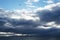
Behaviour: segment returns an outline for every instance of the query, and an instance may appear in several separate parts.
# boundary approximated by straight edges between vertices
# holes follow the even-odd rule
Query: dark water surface
[[[60,37],[0,37],[0,40],[60,40]]]

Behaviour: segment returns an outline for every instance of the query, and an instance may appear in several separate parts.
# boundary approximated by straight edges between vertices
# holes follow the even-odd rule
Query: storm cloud
[[[57,4],[51,4],[46,6],[42,8],[40,8],[42,7],[38,8],[32,12],[33,11],[29,11],[25,9],[21,10],[16,10],[12,11],[8,10],[0,9],[0,31],[5,31],[9,32],[10,30],[10,32],[23,33],[31,33],[42,34],[39,36],[47,36],[45,35],[50,36],[60,36],[59,34],[60,32],[60,3],[55,3]],[[55,33],[56,33],[56,34],[55,35]]]
[[[59,19],[60,21],[60,5],[59,7],[60,3],[57,3],[55,4],[48,5],[43,8],[38,8],[37,10],[39,11],[36,12],[40,18],[40,20],[43,24],[46,23],[54,22],[56,22],[54,23],[59,25],[60,23]]]

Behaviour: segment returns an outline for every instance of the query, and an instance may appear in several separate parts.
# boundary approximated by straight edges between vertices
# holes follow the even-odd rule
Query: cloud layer
[[[10,32],[8,31],[12,32],[23,33],[34,33],[41,34],[42,36],[45,35],[49,36],[47,35],[51,36],[58,36],[58,35],[60,32],[60,3],[55,3],[57,4],[51,4],[46,6],[42,8],[41,7],[36,9],[32,12],[33,11],[29,11],[25,9],[20,10],[16,10],[12,11],[8,10],[0,9],[0,31],[7,31]],[[56,32],[56,35],[55,34]]]

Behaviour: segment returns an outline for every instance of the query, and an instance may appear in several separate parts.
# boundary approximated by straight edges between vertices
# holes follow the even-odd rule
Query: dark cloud
[[[21,18],[21,19],[17,19],[18,17],[16,16],[17,18],[11,18],[12,15],[15,17],[16,14],[16,12],[14,11],[12,13],[11,11],[2,11],[0,12],[0,15],[3,15],[3,16],[0,16],[0,25],[1,27],[0,27],[0,31],[2,31],[5,32],[6,31],[6,32],[9,32],[10,31],[10,32],[16,32],[16,33],[35,33],[36,30],[35,30],[35,27],[37,27],[39,24],[38,20],[36,21],[36,20],[34,20],[35,17],[34,16],[29,16],[29,17],[31,17],[31,18],[28,18],[28,16],[27,16],[27,19],[24,18]],[[0,9],[3,10],[3,9]],[[7,16],[5,17],[5,16]],[[24,15],[23,15],[24,16]],[[34,18],[33,17],[34,17]],[[31,19],[32,18],[32,19]],[[35,31],[34,30],[35,30]]]
[[[52,5],[50,6],[51,8],[48,9],[46,8],[45,9],[43,8],[43,10],[37,10],[38,11],[32,14],[35,14],[35,15],[31,15],[28,13],[28,16],[27,13],[25,14],[24,13],[20,13],[20,14],[18,12],[15,11],[12,12],[11,11],[3,11],[2,9],[0,10],[0,31],[6,31],[6,32],[16,32],[16,33],[28,33],[28,34],[38,34],[39,36],[60,36],[60,28],[58,29],[57,26],[56,26],[56,28],[51,25],[49,26],[49,25],[48,26],[45,24],[50,22],[55,22],[56,25],[59,25],[60,24],[60,6],[56,4],[56,6],[54,5],[53,7]],[[47,27],[52,27],[48,29]],[[39,26],[40,28],[37,27]],[[47,26],[46,28],[45,26]],[[50,9],[52,9],[50,10]],[[52,6],[52,7],[51,6]],[[3,15],[3,16],[2,16]],[[44,26],[45,25],[45,26]],[[46,29],[47,28],[47,29]]]
[[[52,10],[46,9],[45,9],[41,11],[36,12],[39,14],[39,15],[41,22],[47,22],[45,23],[49,22],[53,22],[52,21],[56,22],[56,24],[60,24],[60,20],[59,22],[60,18],[60,6],[55,6],[51,8],[50,9]],[[51,4],[51,6],[52,6],[52,5]]]

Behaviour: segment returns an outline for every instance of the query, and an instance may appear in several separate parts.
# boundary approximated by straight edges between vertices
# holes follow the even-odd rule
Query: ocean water
[[[60,37],[0,37],[0,40],[60,40]]]

